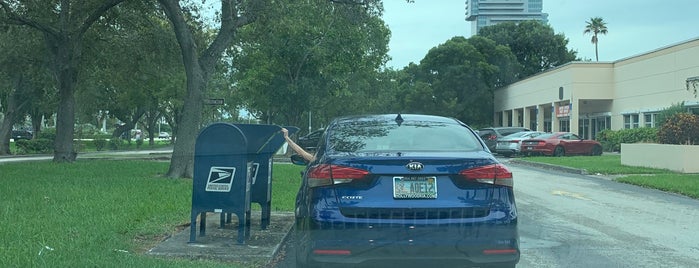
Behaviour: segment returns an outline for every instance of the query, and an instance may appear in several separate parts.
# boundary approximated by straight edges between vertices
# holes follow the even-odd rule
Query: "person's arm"
[[[313,154],[309,153],[302,148],[291,139],[288,135],[288,130],[284,128],[282,128],[282,130],[285,140],[294,151],[305,159],[309,162],[313,162],[315,160],[315,156]]]

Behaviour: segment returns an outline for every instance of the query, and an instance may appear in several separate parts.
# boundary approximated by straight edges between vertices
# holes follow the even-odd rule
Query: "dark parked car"
[[[296,202],[296,221],[294,230],[297,267],[322,267],[333,263],[374,266],[422,263],[426,265],[465,265],[514,267],[520,258],[518,227],[518,215],[515,203],[512,173],[491,154],[472,129],[458,120],[438,116],[389,114],[338,118],[330,123],[320,144],[314,162],[307,163],[298,155],[291,156],[295,164],[307,164]]]
[[[318,145],[322,135],[324,133],[324,129],[321,129],[314,131],[304,136],[299,137],[297,144],[306,150],[307,150],[315,151]]]
[[[532,130],[522,127],[492,127],[490,128],[484,128],[478,130],[478,134],[485,143],[491,152],[496,152],[496,148],[497,140],[505,136],[515,133],[523,131],[530,131]]]
[[[33,133],[29,131],[25,130],[12,130],[12,134],[11,138],[15,141],[20,140],[28,140],[33,138]]]
[[[538,154],[554,156],[577,155],[602,155],[602,145],[598,142],[594,140],[586,140],[573,133],[565,132],[557,132],[555,133],[551,133],[543,134],[532,139],[522,141],[521,150],[522,154]]]

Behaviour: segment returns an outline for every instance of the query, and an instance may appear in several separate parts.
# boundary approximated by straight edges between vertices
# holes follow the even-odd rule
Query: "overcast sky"
[[[556,33],[563,33],[569,40],[568,48],[577,51],[580,58],[594,60],[594,45],[590,42],[591,36],[582,34],[586,23],[591,17],[602,17],[607,24],[608,34],[599,37],[599,53],[600,61],[613,61],[651,51],[663,47],[699,37],[699,1],[694,0],[544,0],[543,12],[549,14],[549,23]],[[391,30],[392,34],[389,55],[393,58],[387,66],[400,69],[411,62],[419,63],[429,50],[455,36],[471,37],[471,22],[465,21],[465,0],[415,0],[415,3],[408,4],[403,0],[384,0],[384,20]]]

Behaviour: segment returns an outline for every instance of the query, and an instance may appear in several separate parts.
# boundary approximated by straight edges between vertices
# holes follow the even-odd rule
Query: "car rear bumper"
[[[465,224],[426,225],[414,224],[340,224],[340,223],[316,225],[316,229],[307,230],[308,237],[311,245],[308,254],[309,259],[316,263],[366,264],[380,262],[411,261],[443,262],[443,261],[478,264],[491,263],[517,263],[520,257],[519,246],[519,239],[516,220],[508,223],[496,225],[491,223]]]
[[[535,154],[552,155],[553,153],[553,151],[549,149],[545,148],[535,148],[527,149],[523,144],[521,151],[522,154]]]
[[[501,154],[518,154],[519,152],[519,150],[513,149],[496,149],[496,153]]]

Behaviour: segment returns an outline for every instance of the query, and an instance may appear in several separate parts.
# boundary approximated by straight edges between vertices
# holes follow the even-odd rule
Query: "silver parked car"
[[[530,139],[545,133],[546,132],[532,131],[522,131],[505,136],[497,140],[496,147],[496,153],[509,157],[515,154],[519,154],[521,146],[523,140]]]

